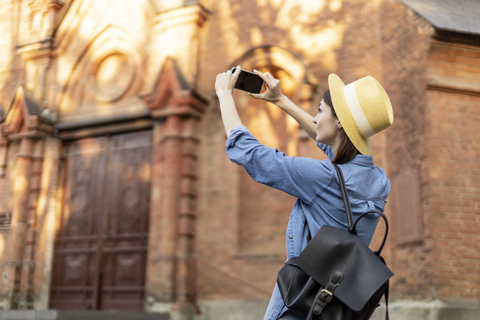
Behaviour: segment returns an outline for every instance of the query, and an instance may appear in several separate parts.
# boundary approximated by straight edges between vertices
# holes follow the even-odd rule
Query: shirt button
[[[289,239],[293,239],[293,236],[291,235],[289,235]]]

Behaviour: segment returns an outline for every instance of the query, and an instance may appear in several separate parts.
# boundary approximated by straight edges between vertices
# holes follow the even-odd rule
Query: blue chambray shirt
[[[286,241],[287,259],[298,256],[307,244],[308,228],[313,237],[323,224],[347,230],[347,225],[342,197],[334,167],[331,162],[334,156],[333,150],[327,145],[317,144],[325,153],[330,160],[320,160],[298,157],[290,157],[275,149],[264,146],[251,134],[245,126],[241,125],[231,130],[230,136],[226,143],[227,154],[231,161],[244,167],[247,172],[255,181],[283,191],[297,198],[291,213],[286,232]],[[357,155],[353,160],[340,166],[345,179],[352,208],[354,219],[364,212],[375,208],[383,211],[390,188],[390,183],[382,169],[374,165],[372,156]],[[275,287],[265,314],[264,320],[275,320],[287,310],[284,304],[277,286]],[[379,217],[373,214],[362,219],[357,226],[358,236],[368,245],[372,239]]]

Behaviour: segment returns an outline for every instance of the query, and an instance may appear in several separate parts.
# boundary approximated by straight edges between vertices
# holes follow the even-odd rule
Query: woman
[[[336,74],[331,74],[328,79],[329,87],[319,105],[317,114],[314,118],[297,106],[282,94],[279,80],[275,79],[268,73],[255,72],[264,80],[268,90],[260,94],[248,94],[254,98],[272,102],[294,118],[325,153],[329,160],[320,160],[305,158],[289,157],[275,149],[267,147],[259,143],[242,124],[236,109],[232,95],[233,89],[241,69],[239,65],[234,72],[228,71],[217,76],[215,87],[219,99],[223,122],[228,139],[226,143],[227,154],[232,161],[242,166],[255,181],[283,191],[297,197],[288,223],[286,235],[287,259],[299,255],[307,244],[308,234],[315,235],[323,224],[347,230],[347,225],[342,198],[333,164],[339,165],[345,178],[354,217],[373,209],[383,210],[390,190],[390,183],[382,169],[374,165],[370,152],[370,137],[391,125],[393,121],[393,111],[387,95],[379,83],[371,77],[365,77],[346,86]],[[284,306],[278,287],[275,287],[263,320],[288,319],[299,319]],[[368,245],[372,239],[378,220],[376,214],[361,220],[357,228],[358,236]]]

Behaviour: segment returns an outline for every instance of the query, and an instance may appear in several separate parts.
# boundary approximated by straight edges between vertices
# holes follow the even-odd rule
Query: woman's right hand
[[[268,89],[266,92],[258,94],[250,93],[248,94],[256,99],[261,99],[270,102],[275,103],[281,100],[283,96],[280,85],[280,81],[272,76],[269,72],[263,73],[257,70],[253,70],[254,73],[261,77],[264,81],[264,83]]]

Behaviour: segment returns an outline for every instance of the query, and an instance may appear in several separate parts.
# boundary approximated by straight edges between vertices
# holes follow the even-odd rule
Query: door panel
[[[59,229],[55,243],[54,265],[52,281],[51,298],[51,308],[56,309],[70,308],[75,309],[94,309],[96,304],[97,270],[99,245],[97,233],[100,229],[98,216],[101,216],[104,182],[102,177],[107,158],[106,151],[107,140],[103,138],[89,139],[71,144],[66,149],[66,176],[64,205]]]
[[[54,309],[66,309],[143,310],[150,193],[151,131],[146,131],[77,141],[65,146],[65,196],[59,231],[56,237],[50,307]]]
[[[104,262],[102,266],[103,281],[102,290],[102,309],[143,309],[145,273],[148,233],[148,221],[150,198],[150,178],[151,134],[143,132],[133,134],[113,137],[112,142],[111,163],[110,168],[111,172],[109,184],[110,198],[105,225],[103,254]]]

